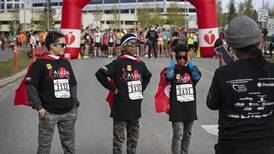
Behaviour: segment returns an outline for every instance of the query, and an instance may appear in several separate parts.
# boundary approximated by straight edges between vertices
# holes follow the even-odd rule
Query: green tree
[[[236,15],[235,1],[233,0],[229,0],[229,6],[227,7],[229,7],[227,19],[229,23],[237,14]]]
[[[98,9],[96,6],[95,11],[93,14],[95,21],[97,24],[96,26],[100,26],[100,23],[103,16],[103,12],[99,9]]]
[[[140,26],[143,27],[149,26],[149,22],[151,17],[149,9],[147,4],[146,4],[142,7],[141,8],[143,9],[138,9],[137,12],[137,18]]]
[[[12,20],[14,21],[9,23],[9,28],[11,32],[16,32],[18,30],[19,26],[19,11],[14,11],[16,12],[12,12]]]
[[[179,13],[181,8],[179,8],[178,1],[179,0],[176,0],[176,1],[170,4],[167,12],[167,18],[166,23],[172,26],[183,27],[185,23],[185,20],[183,14]]]
[[[165,23],[165,20],[161,14],[161,10],[157,5],[155,9],[154,8],[154,13],[152,14],[150,18],[149,23],[151,25],[157,24],[161,26]]]
[[[113,5],[112,10],[113,10],[112,19],[113,19],[112,28],[120,28],[120,16],[119,11],[116,5]]]
[[[217,18],[219,27],[224,27],[225,25],[225,16],[223,12],[222,4],[221,0],[218,0],[217,3]]]
[[[238,8],[239,8],[238,11],[238,15],[244,15],[245,9],[245,4],[242,2],[240,2]]]
[[[245,8],[244,15],[248,16],[254,19],[254,11],[253,4],[252,0],[245,0],[244,4],[245,6]]]

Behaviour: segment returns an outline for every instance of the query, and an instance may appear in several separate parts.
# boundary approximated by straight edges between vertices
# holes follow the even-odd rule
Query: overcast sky
[[[257,10],[261,8],[262,8],[263,4],[263,0],[253,0],[253,5],[255,8]],[[264,0],[265,4],[268,2],[269,2],[270,8],[273,8],[274,2],[274,0]],[[223,4],[223,8],[228,8],[227,5],[228,7],[229,0],[222,0]],[[235,0],[235,6],[238,7],[239,3],[245,1],[243,0]]]

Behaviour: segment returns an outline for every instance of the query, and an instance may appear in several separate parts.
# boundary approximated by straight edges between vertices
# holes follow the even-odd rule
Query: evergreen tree
[[[228,24],[237,14],[236,15],[235,1],[234,0],[230,0],[229,3],[229,10],[227,20],[228,18]]]
[[[217,3],[217,18],[219,27],[224,27],[225,23],[225,16],[223,12],[222,4],[221,0],[218,0]]]

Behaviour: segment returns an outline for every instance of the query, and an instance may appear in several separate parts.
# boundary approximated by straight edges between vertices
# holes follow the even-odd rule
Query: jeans
[[[171,150],[172,154],[188,154],[191,137],[192,133],[191,134],[193,123],[194,125],[194,121],[189,121],[191,122],[172,122],[173,131],[172,146]]]
[[[126,121],[114,120],[113,123],[113,154],[122,154],[122,146],[125,141],[125,130],[126,128],[127,140],[127,154],[136,154],[137,147],[139,135],[139,120],[131,121]]]

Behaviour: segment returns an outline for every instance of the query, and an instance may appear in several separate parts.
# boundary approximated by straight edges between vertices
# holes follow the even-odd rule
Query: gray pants
[[[122,154],[122,146],[125,141],[125,130],[126,128],[127,138],[127,154],[136,154],[137,144],[138,144],[139,132],[139,120],[133,121],[124,121],[114,120],[113,123],[113,154]]]
[[[64,154],[75,154],[74,143],[75,145],[75,132],[74,127],[78,116],[78,112],[76,108],[74,108],[74,109],[67,113],[58,115],[47,112],[46,113],[44,118],[43,119],[39,119],[38,142],[38,149],[37,154],[50,154],[51,145],[53,137],[56,124],[58,128],[61,142],[64,152]]]
[[[172,145],[172,149],[171,147],[172,154],[188,154],[189,146],[191,138],[192,133],[191,135],[192,128],[194,121],[189,121],[191,122],[172,122],[173,132]]]

